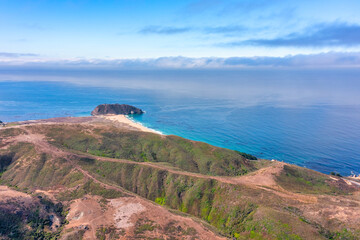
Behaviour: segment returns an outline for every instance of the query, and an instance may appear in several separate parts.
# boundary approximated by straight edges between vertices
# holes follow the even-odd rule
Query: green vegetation
[[[243,156],[254,160],[253,156],[226,149],[215,147],[205,143],[192,141],[176,136],[161,136],[156,134],[132,131],[125,132],[115,128],[105,132],[100,129],[94,129],[92,135],[84,132],[80,126],[63,126],[58,128],[54,127],[42,131],[52,139],[54,139],[53,143],[60,146],[88,153],[99,156],[106,157],[127,159],[139,162],[164,162],[169,163],[173,166],[186,171],[212,175],[218,175],[233,176],[242,175],[254,170],[254,165]]]
[[[296,237],[301,233],[297,233],[295,229],[289,228],[286,224],[290,221],[295,224],[300,224],[304,229],[312,227],[300,220],[297,216],[293,216],[289,213],[280,213],[274,210],[268,210],[263,217],[255,218],[254,216],[258,210],[258,205],[280,204],[282,200],[273,197],[266,192],[262,192],[249,188],[218,183],[217,181],[209,179],[203,179],[170,173],[166,171],[142,165],[100,161],[93,159],[84,161],[79,158],[78,163],[97,178],[104,182],[117,185],[148,199],[177,210],[201,218],[217,228],[226,236],[237,237],[240,239],[245,236],[265,236],[272,235],[271,239],[284,239],[285,234],[294,237],[289,239],[301,239]],[[313,237],[320,237],[319,233],[316,231],[308,234]],[[264,196],[272,197],[272,201],[269,202]],[[261,201],[260,194],[266,199]],[[265,222],[264,219],[274,219]]]
[[[341,177],[342,177],[342,175],[338,173],[334,172],[331,172],[330,175]]]
[[[5,138],[19,135],[24,134],[26,134],[26,131],[22,130],[24,129],[16,128],[6,128],[1,130],[0,139],[1,139]]]
[[[98,195],[103,197],[100,203],[102,207],[106,206],[106,199],[121,197],[125,194],[112,189],[107,189],[102,185],[87,178],[77,169],[81,168],[100,181],[109,185],[118,186],[171,209],[175,212],[200,218],[218,230],[225,236],[238,239],[359,239],[360,232],[337,222],[330,227],[328,222],[317,222],[313,219],[307,219],[303,214],[305,204],[294,198],[288,199],[274,193],[275,188],[255,187],[244,185],[233,185],[211,179],[172,173],[165,170],[145,165],[98,160],[90,154],[114,158],[124,158],[139,162],[153,162],[154,166],[161,165],[186,171],[212,175],[238,176],[263,167],[268,167],[273,163],[264,160],[248,161],[256,157],[243,153],[214,147],[204,143],[195,142],[174,136],[162,136],[148,133],[132,132],[123,132],[117,129],[85,127],[79,125],[27,126],[37,133],[46,134],[55,146],[73,150],[74,153],[83,152],[88,154],[75,154],[68,159],[52,156],[48,153],[38,152],[32,144],[18,143],[5,150],[0,150],[0,182],[20,190],[31,192],[36,189],[46,189],[56,186],[70,188],[57,194],[59,201],[65,201],[80,198],[87,194]],[[6,211],[0,211],[0,230],[3,235],[14,236],[35,236],[39,239],[56,239],[59,233],[49,231],[51,222],[47,216],[51,213],[63,217],[65,213],[61,206],[44,199],[39,199],[39,206],[49,206],[44,208],[33,207],[27,213],[28,219]],[[275,178],[280,187],[292,192],[308,194],[315,198],[320,194],[329,198],[336,194],[347,194],[352,192],[340,186],[341,178],[334,184],[327,175],[292,165],[284,165],[283,171]],[[196,229],[178,226],[175,222],[171,222],[160,229],[170,236],[182,236],[186,235],[196,237]],[[144,220],[137,223],[135,233],[140,238],[151,232],[155,232],[160,227],[153,222]],[[112,227],[102,227],[96,230],[97,239],[113,239],[123,234]],[[77,231],[67,237],[82,238],[83,232]],[[24,226],[30,226],[29,230],[24,230]],[[1,220],[8,216],[8,221]],[[40,209],[50,209],[45,212]],[[313,206],[310,202],[307,206]]]
[[[324,236],[328,238],[328,239],[341,240],[345,240],[343,239],[350,240],[355,240],[359,239],[360,233],[360,231],[356,231],[356,232],[349,230],[345,228],[340,231],[334,232],[327,232],[327,235]]]
[[[28,188],[45,187],[49,187],[57,185],[69,186],[70,187],[75,186],[82,181],[82,175],[78,172],[73,170],[72,166],[68,164],[65,159],[49,159],[49,155],[43,154],[38,155],[32,146],[28,146],[23,149],[29,149],[23,154],[22,154],[12,149],[10,153],[14,154],[14,158],[18,164],[12,164],[8,166],[8,170],[2,174],[2,178],[3,183],[8,184],[15,185],[23,189]],[[29,159],[32,159],[31,164],[29,164]]]
[[[138,220],[135,225],[135,231],[134,231],[136,235],[143,234],[148,231],[152,231],[157,227],[154,223],[153,221],[146,219],[138,219]]]
[[[71,233],[68,236],[67,234],[66,240],[82,240],[83,238],[84,233],[85,235],[85,231],[84,229],[80,229],[82,230],[75,231]]]
[[[0,172],[5,172],[12,163],[20,157],[24,156],[28,157],[32,156],[33,153],[34,155],[34,150],[33,145],[26,143],[18,143],[18,144],[10,146],[11,147],[7,150],[0,150]]]
[[[12,163],[14,157],[14,153],[10,153],[6,155],[1,155],[0,158],[0,174],[4,172],[8,166]]]
[[[319,194],[332,194],[336,193],[339,194],[343,194],[344,192],[334,186],[331,185],[327,182],[328,178],[327,176],[318,172],[311,170],[292,165],[285,165],[283,171],[280,176],[277,177],[278,184],[284,188],[294,192],[304,193]]]
[[[96,238],[99,240],[115,240],[119,239],[120,234],[118,230],[113,226],[109,226],[111,227],[101,227],[96,230]]]
[[[63,207],[61,203],[54,203],[50,200],[39,196],[39,202],[34,198],[32,205],[28,206],[24,204],[20,204],[16,201],[12,202],[6,202],[6,204],[0,204],[0,239],[43,239],[58,239],[63,226],[66,222]],[[60,226],[54,226],[54,217],[59,218]],[[50,230],[51,227],[56,230]]]
[[[111,189],[106,189],[98,184],[99,183],[94,183],[93,180],[89,180],[78,188],[74,190],[70,191],[68,190],[59,194],[58,199],[62,201],[67,201],[80,198],[88,194],[101,196],[107,199],[117,198],[120,197],[124,196],[124,194],[118,191]]]
[[[179,223],[175,221],[170,221],[164,228],[164,232],[169,236],[176,236],[180,237],[187,236],[191,236],[195,237],[192,239],[197,239],[195,236],[198,234],[195,228],[189,227],[184,228],[179,225],[176,225]]]
[[[157,197],[155,200],[156,203],[160,205],[164,205],[166,202],[166,198],[164,197]]]
[[[98,195],[107,198],[116,198],[124,195],[122,193],[112,189],[106,189],[91,180],[85,181],[82,173],[75,170],[73,168],[66,160],[61,158],[53,159],[44,153],[38,154],[35,150],[33,145],[26,143],[18,143],[17,145],[13,145],[6,152],[0,153],[0,182],[16,189],[25,191],[34,188],[44,188],[54,186],[65,186],[71,188],[78,186],[75,190],[68,190],[60,193],[58,197],[61,201],[80,198],[87,194]],[[86,162],[86,157],[81,160]]]
[[[236,152],[240,155],[247,159],[252,160],[257,160],[257,157],[254,156],[250,154],[238,151],[234,151]]]

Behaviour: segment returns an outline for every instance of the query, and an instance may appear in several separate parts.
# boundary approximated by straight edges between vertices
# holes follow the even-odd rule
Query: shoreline
[[[109,120],[124,124],[126,124],[139,130],[140,131],[155,133],[161,135],[165,135],[165,134],[161,132],[147,127],[138,122],[135,121],[126,115],[118,114],[120,115],[100,115],[96,117],[101,117]],[[353,174],[351,175],[345,175],[340,177],[343,178],[350,178],[356,182],[349,180],[353,183],[360,186],[358,181],[360,181],[360,175]],[[284,161],[283,161],[275,159],[265,159],[263,160],[271,161],[284,162],[288,164],[291,164]],[[301,167],[312,170],[322,173],[320,171],[309,168],[305,166],[300,166]],[[323,174],[331,176],[329,175],[331,174],[324,173]],[[295,164],[294,165],[298,166],[300,165]],[[229,148],[224,147],[224,148],[229,149]]]
[[[121,115],[101,115],[96,117],[106,118],[105,119],[121,123],[126,124],[130,126],[139,130],[139,131],[155,133],[161,135],[166,135],[161,132],[147,127],[143,125],[140,123],[136,122],[130,118],[126,115]]]
[[[120,114],[117,115],[113,114],[107,114],[109,115],[87,116],[89,115],[83,116],[75,116],[61,117],[57,117],[45,119],[40,119],[26,120],[10,122],[3,122],[3,125],[0,124],[0,129],[5,129],[5,128],[13,126],[14,124],[17,125],[39,124],[40,123],[62,123],[69,122],[69,119],[71,119],[70,122],[74,123],[86,121],[87,120],[79,120],[82,119],[88,119],[95,118],[108,120],[117,123],[128,125],[129,127],[139,131],[148,132],[157,134],[162,135],[167,135],[160,131],[147,127],[138,122],[135,121],[126,115]]]
[[[80,116],[58,117],[46,119],[39,119],[29,120],[10,122],[3,122],[4,126],[0,126],[0,130],[13,127],[17,127],[22,125],[48,123],[67,123],[65,122],[74,123],[80,123],[86,121],[92,121],[83,119],[103,119],[117,123],[127,125],[130,129],[140,131],[158,134],[158,135],[167,136],[160,131],[155,130],[145,126],[140,123],[135,121],[131,118],[126,115],[114,115],[116,114],[111,115],[86,116]],[[346,178],[357,185],[359,185],[360,181],[360,175],[352,173],[348,175],[346,174],[340,177]],[[263,160],[284,162],[290,164],[313,170],[322,173],[326,175],[330,175],[329,173],[325,173],[305,166],[301,166],[293,163],[289,163],[285,161],[282,161],[274,159],[265,159]],[[205,141],[199,140],[194,140],[197,141],[203,142]],[[226,147],[220,147],[222,148],[231,149]]]

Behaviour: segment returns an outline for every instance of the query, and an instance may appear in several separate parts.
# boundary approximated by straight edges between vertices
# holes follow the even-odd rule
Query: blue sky
[[[279,64],[280,60],[297,62],[293,59],[305,59],[308,64],[314,59],[321,59],[321,64],[327,64],[329,53],[333,58],[332,64],[359,64],[360,40],[360,1],[356,0],[305,0],[301,1],[267,0],[229,0],[225,1],[213,0],[182,1],[138,0],[78,0],[49,1],[43,0],[0,0],[0,60],[2,64],[28,62],[81,62],[107,64],[119,59],[131,61],[125,64],[133,64],[135,59],[154,59],[170,66],[189,61],[193,66],[207,64],[215,59],[217,63],[230,61],[245,64],[272,63]],[[136,60],[136,64],[140,64],[149,60]],[[287,61],[284,65],[290,65]]]

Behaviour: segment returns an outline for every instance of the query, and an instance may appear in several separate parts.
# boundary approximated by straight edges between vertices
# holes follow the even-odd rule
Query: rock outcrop
[[[117,115],[121,114],[125,115],[134,114],[140,114],[144,113],[142,110],[133,106],[125,104],[100,104],[102,105],[98,105],[91,113],[91,115],[95,116],[98,115],[102,115],[113,114]]]

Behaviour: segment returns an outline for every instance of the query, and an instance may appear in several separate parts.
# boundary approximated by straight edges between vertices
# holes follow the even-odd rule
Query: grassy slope
[[[352,233],[346,231],[337,233],[325,229],[304,219],[301,212],[283,199],[264,190],[250,188],[220,183],[214,180],[202,179],[170,173],[166,171],[140,165],[98,161],[90,158],[80,158],[75,161],[99,180],[120,186],[126,189],[158,203],[203,219],[219,229],[223,234],[241,239],[357,239],[352,237]],[[173,137],[162,138],[158,135],[111,131],[111,136],[101,129],[96,129],[91,133],[82,131],[82,127],[69,128],[42,126],[36,128],[36,132],[42,132],[53,138],[53,143],[61,146],[86,152],[99,151],[106,156],[122,157],[130,153],[133,161],[145,161],[144,156],[153,156],[153,152],[158,157],[145,160],[161,162],[166,161],[172,165],[190,171],[204,172],[208,174],[221,174],[236,175],[240,173],[233,170],[229,163],[240,162],[239,168],[243,169],[242,162],[249,169],[256,168],[233,151],[213,147],[209,145],[185,140],[181,138]],[[97,184],[85,181],[83,175],[75,170],[63,159],[54,159],[42,153],[37,153],[32,145],[23,143],[12,147],[8,150],[0,152],[0,162],[3,163],[1,182],[28,191],[34,188],[45,188],[57,185],[65,186],[69,188],[79,185],[77,190],[69,190],[59,195],[59,200],[67,200],[80,197],[87,193],[97,194],[109,198],[120,196],[117,192],[106,190]],[[277,179],[280,185],[296,192],[310,191],[310,193],[334,193],[334,187],[327,184],[322,175],[306,169],[289,167]],[[188,162],[194,161],[209,166],[204,168],[182,165],[183,161]],[[222,158],[226,159],[227,163],[222,163]],[[307,188],[311,182],[313,188]],[[220,151],[220,155],[214,154]],[[171,154],[173,148],[175,153]]]
[[[81,172],[74,169],[65,159],[59,158],[53,158],[44,153],[37,152],[32,144],[26,143],[19,143],[8,148],[10,149],[0,151],[0,184],[9,186],[22,191],[30,193],[35,189],[49,189],[59,187],[65,187],[67,190],[59,194],[59,200],[69,200],[79,198],[87,194],[92,194],[102,196],[108,198],[113,198],[122,196],[122,194],[113,190],[107,190],[91,180],[86,180]]]
[[[284,169],[280,175],[276,179],[278,184],[285,189],[293,192],[309,194],[350,194],[353,189],[343,182],[343,185],[334,185],[329,182],[329,178],[327,175],[308,169],[300,167],[293,165],[285,165]]]
[[[79,172],[73,171],[71,166],[67,163],[65,159],[52,159],[50,162],[50,156],[44,153],[37,153],[33,145],[28,143],[20,143],[13,146],[1,156],[5,157],[6,156],[11,158],[10,164],[6,167],[7,171],[2,174],[2,179],[4,183],[9,183],[22,189],[32,187],[34,188],[39,187],[51,187],[59,185],[62,185],[70,187],[76,186],[83,177]]]
[[[293,214],[282,207],[275,206],[281,203],[287,205],[280,198],[276,198],[266,191],[261,191],[250,188],[236,186],[220,183],[214,180],[202,179],[169,173],[166,171],[140,165],[97,161],[87,158],[78,160],[80,165],[102,181],[117,185],[160,204],[198,217],[208,222],[220,230],[224,235],[247,239],[251,236],[255,237],[270,239],[302,239],[298,236],[302,236],[306,239],[321,239],[322,237],[316,229],[300,220],[299,217]],[[295,228],[288,225],[289,222],[294,223]],[[271,203],[267,200],[271,198]]]
[[[105,131],[100,128],[94,129],[92,134],[83,130],[82,126],[63,126],[63,127],[47,129],[42,128],[43,132],[52,139],[55,144],[68,148],[106,157],[127,159],[140,162],[166,162],[185,171],[193,172],[211,175],[221,175],[232,176],[243,175],[256,169],[251,162],[247,160],[238,152],[227,149],[215,147],[205,143],[192,141],[176,136],[162,136],[150,133],[134,132],[125,132],[115,128]],[[96,133],[96,138],[93,137]]]

